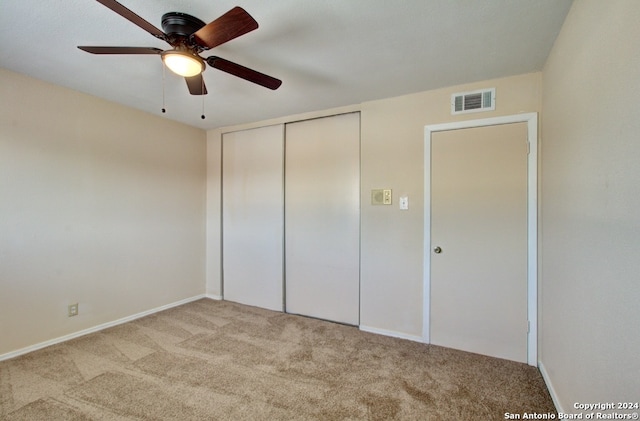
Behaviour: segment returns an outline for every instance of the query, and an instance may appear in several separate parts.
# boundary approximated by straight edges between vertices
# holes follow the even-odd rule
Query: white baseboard
[[[416,342],[424,343],[422,336],[412,335],[395,331],[376,328],[363,325],[359,325],[359,329],[366,332],[378,334],[397,338],[404,339]]]
[[[559,400],[552,383],[550,378],[543,364],[540,360],[538,363],[538,367],[541,374],[549,392],[557,412],[560,413],[566,413],[562,407]]]
[[[209,294],[205,294],[205,297],[211,299],[219,301],[223,300],[223,297],[219,295]]]
[[[140,318],[168,309],[195,301],[206,297],[204,293],[196,296],[185,299],[132,315],[113,321],[105,323],[60,337],[46,341],[0,355],[0,361],[6,360],[53,345],[73,339],[131,321]]]

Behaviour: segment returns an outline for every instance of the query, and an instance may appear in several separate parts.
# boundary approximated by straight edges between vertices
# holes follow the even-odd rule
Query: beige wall
[[[540,111],[541,73],[528,74],[426,92],[301,115],[208,131],[208,218],[207,292],[212,295],[220,295],[220,253],[219,249],[220,203],[220,134],[225,132],[361,110],[361,305],[360,323],[362,327],[389,334],[417,339],[422,338],[423,276],[423,217],[424,125]],[[453,117],[450,113],[450,97],[452,93],[490,87],[497,88],[496,111],[476,113]],[[370,190],[379,188],[393,188],[393,206],[370,206]],[[402,195],[409,195],[410,211],[399,211],[398,198]]]
[[[541,284],[541,362],[562,409],[570,413],[575,402],[597,403],[604,402],[637,401],[640,388],[640,336],[638,332],[640,321],[640,118],[639,111],[640,56],[638,48],[640,37],[640,2],[635,0],[597,1],[580,0],[574,3],[543,71],[542,189]]]
[[[0,355],[204,293],[205,235],[205,132],[134,110],[0,69],[0,333]],[[67,305],[78,302],[80,310],[79,316],[67,318]]]

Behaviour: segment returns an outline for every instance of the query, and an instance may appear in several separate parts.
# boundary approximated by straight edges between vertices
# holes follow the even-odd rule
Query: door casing
[[[430,343],[431,261],[431,139],[433,132],[526,122],[529,147],[527,166],[527,268],[527,311],[529,326],[527,338],[527,364],[537,367],[537,235],[538,231],[537,222],[537,176],[538,160],[537,156],[538,146],[538,113],[524,113],[514,115],[475,120],[471,120],[425,126],[424,149],[424,207],[423,296],[423,339],[424,343]]]

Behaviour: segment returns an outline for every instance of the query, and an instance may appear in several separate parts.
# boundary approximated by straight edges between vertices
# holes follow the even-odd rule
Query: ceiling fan
[[[122,47],[78,46],[81,50],[95,54],[159,54],[166,66],[175,73],[185,78],[189,91],[193,95],[207,95],[202,73],[206,68],[205,62],[214,68],[273,90],[277,89],[282,84],[281,80],[216,56],[200,57],[200,53],[220,45],[258,28],[258,23],[241,7],[234,8],[208,24],[193,16],[178,12],[170,12],[163,15],[161,21],[162,31],[115,0],[97,0],[97,1],[154,36],[170,44],[172,49],[164,50],[148,47]]]

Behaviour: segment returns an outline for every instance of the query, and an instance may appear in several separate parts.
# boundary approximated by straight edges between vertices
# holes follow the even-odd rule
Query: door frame
[[[424,206],[423,307],[423,339],[424,343],[430,343],[431,260],[431,150],[432,134],[436,132],[526,122],[529,146],[528,150],[527,171],[527,223],[528,227],[527,240],[527,314],[529,326],[527,338],[527,361],[529,365],[537,366],[537,309],[538,282],[537,278],[538,264],[537,238],[538,234],[538,183],[537,179],[538,167],[538,114],[534,112],[498,117],[430,125],[425,126],[424,137]]]

